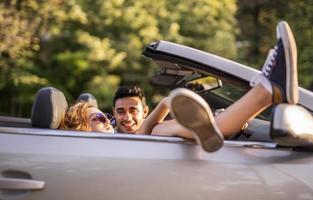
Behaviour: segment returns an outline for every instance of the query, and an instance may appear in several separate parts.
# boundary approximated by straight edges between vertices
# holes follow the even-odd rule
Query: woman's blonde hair
[[[87,109],[90,108],[94,107],[93,106],[87,102],[81,101],[76,103],[67,109],[64,119],[63,119],[60,127],[61,129],[70,130],[87,131],[91,131],[91,129],[88,123]]]

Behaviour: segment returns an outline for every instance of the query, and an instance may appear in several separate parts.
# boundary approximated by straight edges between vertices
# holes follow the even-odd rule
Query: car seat
[[[31,123],[32,127],[45,128],[57,129],[60,125],[61,122],[64,117],[66,110],[68,106],[66,99],[63,93],[59,90],[53,87],[47,87],[40,89],[37,93],[32,107],[31,118]]]
[[[77,99],[77,101],[85,101],[91,104],[93,107],[98,108],[97,100],[96,99],[92,94],[88,93],[82,93]]]

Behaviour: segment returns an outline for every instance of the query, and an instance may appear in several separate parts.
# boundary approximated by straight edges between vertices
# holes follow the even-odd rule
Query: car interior
[[[61,91],[53,87],[46,87],[40,89],[37,93],[34,100],[31,113],[31,118],[29,119],[24,118],[4,117],[0,118],[0,126],[17,127],[39,128],[52,129],[58,129],[59,126],[68,106],[67,100]],[[224,98],[217,93],[212,92],[222,87],[222,83],[221,80],[190,71],[177,72],[179,73],[179,75],[175,75],[171,72],[170,76],[175,76],[175,81],[169,82],[170,78],[168,76],[167,86],[168,88],[185,87],[190,89],[200,94],[209,104],[212,108],[213,111],[225,108],[232,103],[231,99]],[[250,121],[248,127],[234,137],[233,140],[239,140],[262,141],[270,142],[272,141],[269,136],[269,122],[262,119]],[[86,101],[98,108],[97,99],[91,93],[83,93],[78,97],[77,101]],[[163,88],[166,81],[162,81],[167,75],[163,71],[160,76],[156,75],[152,82],[156,86],[160,83]],[[264,133],[265,134],[252,134],[256,131]]]
[[[156,86],[171,89],[182,87],[187,88],[197,93],[205,99],[208,103],[213,112],[226,108],[241,97],[249,88],[239,82],[234,85],[234,81],[224,81],[205,72],[196,71],[189,68],[184,65],[156,60],[155,62],[160,66],[160,70],[155,75],[152,79],[151,83]],[[257,118],[251,120],[243,130],[235,135],[232,139],[233,140],[249,141],[274,142],[270,137],[270,121],[271,108],[260,114]],[[257,133],[259,134],[252,134]]]
[[[250,88],[249,83],[250,79],[260,72],[249,67],[215,55],[185,46],[165,41],[159,41],[150,43],[142,54],[151,59],[159,66],[160,70],[153,79],[152,83],[156,85],[167,86],[171,89],[178,87],[186,87],[200,94],[208,103],[213,111],[225,108],[242,96]],[[279,145],[286,146],[300,146],[309,144],[304,146],[313,146],[313,127],[312,108],[310,100],[313,96],[301,88],[299,88],[300,98],[303,104],[309,106],[308,110],[299,105],[292,106],[288,104],[285,109],[280,106],[273,106],[267,109],[255,118],[249,121],[246,127],[232,139],[241,140],[271,142],[278,142]],[[290,120],[287,110],[292,110],[301,116],[302,122],[298,119]],[[303,128],[293,128],[294,124],[303,124]],[[210,80],[215,80],[215,86],[210,86]],[[301,135],[305,135],[306,139],[300,139]],[[278,127],[273,127],[274,123]],[[283,135],[278,133],[283,131]],[[279,110],[276,112],[272,111]]]

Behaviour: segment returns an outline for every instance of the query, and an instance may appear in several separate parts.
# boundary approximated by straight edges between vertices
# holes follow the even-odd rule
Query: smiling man
[[[113,101],[113,112],[116,119],[117,127],[117,131],[120,133],[126,133],[135,134],[138,129],[139,129],[148,113],[149,109],[146,104],[146,100],[142,89],[137,86],[121,86],[116,92]]]

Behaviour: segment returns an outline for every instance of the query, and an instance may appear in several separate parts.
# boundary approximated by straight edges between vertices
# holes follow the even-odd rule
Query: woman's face
[[[104,114],[103,112],[96,108],[88,108],[87,111],[88,119],[88,123],[91,128],[91,131],[100,132],[109,132],[113,133],[114,131],[113,127],[110,123],[110,122]]]

